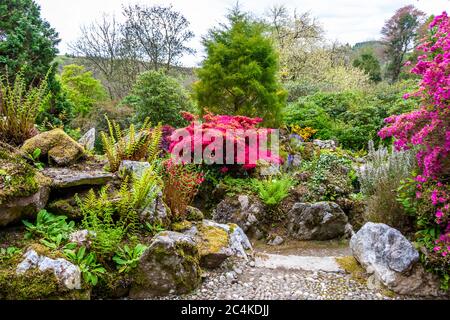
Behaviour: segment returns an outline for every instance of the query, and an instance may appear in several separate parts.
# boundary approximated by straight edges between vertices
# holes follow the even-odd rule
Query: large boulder
[[[424,271],[423,267],[418,263],[419,259],[419,253],[414,247],[399,231],[384,224],[374,223],[369,222],[362,227],[351,239],[350,246],[353,254],[360,264],[366,269],[367,273],[371,275],[368,282],[375,285],[380,284],[399,294],[403,294],[423,296],[437,296],[443,294],[440,290],[440,283],[437,277]]]
[[[219,204],[214,211],[213,216],[213,220],[222,223],[230,223],[237,224],[243,231],[252,236],[259,232],[258,226],[260,217],[264,214],[264,205],[257,199],[244,194],[232,197],[228,197],[221,202]]]
[[[299,240],[328,240],[342,237],[346,232],[346,226],[348,222],[348,218],[342,210],[336,203],[330,202],[319,202],[317,203],[296,203],[288,213],[288,234],[292,237]]]
[[[0,226],[5,226],[20,221],[21,219],[33,217],[38,211],[44,208],[48,201],[50,189],[50,180],[42,175],[30,165],[23,160],[18,154],[14,154],[4,149],[0,148]]]
[[[52,188],[57,189],[64,189],[83,186],[91,186],[104,185],[111,181],[111,180],[115,178],[115,175],[111,173],[99,170],[77,170],[69,168],[47,168],[42,171],[42,174],[51,179],[51,184]]]
[[[138,265],[133,274],[133,280],[129,295],[133,299],[142,299],[171,294],[185,294],[194,290],[201,284],[201,271],[199,263],[199,255],[197,245],[192,237],[180,233],[172,232],[163,232],[155,236],[145,253],[141,257]]]
[[[239,226],[231,224],[221,224],[208,220],[204,220],[195,224],[190,228],[184,231],[184,233],[194,238],[198,245],[200,257],[200,265],[203,267],[212,269],[218,267],[227,259],[231,257],[236,257],[248,260],[248,252],[251,253],[252,247],[250,242],[244,232]]]
[[[28,154],[32,154],[37,149],[41,150],[40,156],[43,160],[46,156],[48,163],[57,165],[58,166],[67,166],[76,162],[84,153],[84,148],[61,129],[58,128],[47,132],[42,133],[26,141],[21,148],[21,151]]]

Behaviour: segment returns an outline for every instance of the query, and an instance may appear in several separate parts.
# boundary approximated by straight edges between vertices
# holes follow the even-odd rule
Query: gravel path
[[[205,271],[203,284],[196,292],[182,296],[169,296],[160,299],[187,300],[329,300],[395,300],[418,299],[415,297],[399,296],[385,290],[373,290],[368,288],[366,284],[358,282],[334,263],[334,257],[328,256],[330,249],[325,249],[323,253],[319,248],[305,250],[302,246],[300,250],[286,250],[278,247],[273,249],[256,247],[256,259],[251,261],[227,261],[218,269],[211,271]],[[333,252],[337,256],[342,256],[348,253],[348,247],[344,244],[335,248]],[[316,253],[311,257],[306,256],[312,252]]]

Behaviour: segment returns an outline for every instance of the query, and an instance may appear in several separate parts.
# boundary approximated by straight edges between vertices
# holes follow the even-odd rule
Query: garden
[[[79,39],[70,45],[70,54],[58,54],[59,34],[42,16],[35,0],[9,0],[0,4],[0,237],[0,300],[203,299],[251,300],[266,299],[312,300],[323,299],[449,299],[450,275],[450,19],[446,11],[430,16],[410,5],[398,9],[380,31],[384,38],[351,46],[329,41],[322,26],[312,15],[279,5],[268,8],[266,16],[254,16],[237,5],[229,10],[224,23],[211,28],[202,40],[206,57],[198,68],[181,67],[179,58],[195,52],[187,45],[194,36],[188,20],[172,6],[123,5],[123,22],[108,16],[81,28]]]

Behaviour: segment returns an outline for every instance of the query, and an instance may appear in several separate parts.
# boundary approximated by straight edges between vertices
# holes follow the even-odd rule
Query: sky
[[[195,34],[195,38],[188,44],[198,52],[194,55],[186,56],[181,59],[181,64],[190,67],[196,66],[204,59],[204,52],[201,45],[201,38],[212,27],[223,21],[228,9],[234,5],[237,0],[84,0],[70,1],[66,0],[35,0],[41,7],[41,14],[59,33],[61,40],[59,47],[61,54],[69,53],[68,44],[79,38],[80,26],[90,23],[101,17],[103,13],[114,14],[120,21],[121,17],[121,6],[135,3],[151,5],[158,4],[172,4],[174,8],[182,13],[189,20],[191,29]],[[428,14],[440,14],[443,10],[450,11],[450,0],[239,0],[242,8],[257,16],[261,16],[273,5],[283,4],[293,11],[295,9],[299,12],[310,12],[312,16],[316,17],[325,30],[328,39],[351,44],[364,41],[379,39],[381,29],[385,21],[393,15],[396,9],[406,5],[411,4]]]

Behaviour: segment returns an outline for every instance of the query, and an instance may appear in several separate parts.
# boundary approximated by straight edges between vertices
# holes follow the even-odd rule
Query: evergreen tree
[[[375,82],[378,82],[382,80],[381,73],[381,67],[379,62],[372,52],[367,52],[362,54],[360,54],[362,55],[353,62],[353,66],[358,68],[362,70],[369,75],[370,79]]]
[[[203,40],[203,44],[206,49],[207,57],[198,73],[200,81],[194,85],[194,91],[202,114],[208,111],[218,114],[243,115],[253,117],[260,117],[264,119],[266,125],[275,125],[279,122],[281,110],[285,102],[287,94],[281,87],[277,79],[278,63],[277,54],[270,39],[264,35],[264,25],[251,19],[248,15],[235,8],[228,16],[228,24],[212,30]]]
[[[44,78],[51,66],[52,62],[58,52],[56,47],[59,42],[58,34],[49,24],[49,23],[40,17],[40,7],[32,0],[9,0],[0,2],[0,72],[14,77],[17,72],[22,71],[27,82],[36,84]]]

